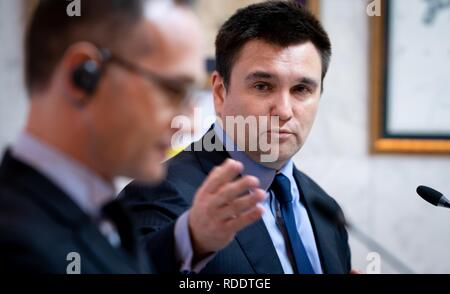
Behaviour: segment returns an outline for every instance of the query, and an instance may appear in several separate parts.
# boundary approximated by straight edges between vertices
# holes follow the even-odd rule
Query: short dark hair
[[[252,40],[261,40],[265,42],[283,47],[304,43],[310,41],[315,45],[320,54],[322,62],[322,82],[327,72],[331,57],[331,44],[328,35],[317,18],[297,1],[292,0],[290,1],[269,1],[251,5],[238,11],[224,23],[219,32],[216,39],[216,69],[224,80],[225,88],[229,85],[232,68],[243,46],[248,42]]]
[[[48,83],[57,64],[69,46],[79,41],[86,41],[103,46],[114,47],[124,40],[132,26],[138,22],[143,15],[143,0],[87,0],[81,2],[81,16],[68,17],[67,8],[70,2],[66,0],[40,0],[29,24],[25,38],[25,80],[28,91],[45,87]]]

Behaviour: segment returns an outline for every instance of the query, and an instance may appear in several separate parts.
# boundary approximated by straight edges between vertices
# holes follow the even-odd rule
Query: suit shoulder
[[[0,189],[0,256],[4,259],[9,257],[4,255],[13,250],[17,252],[16,256],[11,256],[11,258],[18,258],[21,256],[30,256],[30,262],[32,257],[36,260],[45,257],[46,248],[53,247],[60,243],[56,236],[61,236],[61,233],[66,231],[64,227],[59,225],[55,220],[50,217],[46,211],[28,197],[26,197],[19,189],[1,184]],[[28,265],[28,260],[23,262]]]
[[[204,170],[200,162],[198,152],[185,150],[168,161],[167,174],[164,185],[174,187],[187,202],[191,203],[194,195],[196,191],[201,185],[207,176],[207,174]]]
[[[180,173],[183,175],[186,173],[194,172],[200,170],[201,168],[198,158],[194,151],[192,151],[185,149],[174,157],[170,159],[166,162],[168,170],[168,179],[172,176],[179,175]]]
[[[33,236],[39,227],[40,226],[47,226],[52,223],[52,222],[47,213],[38,205],[29,198],[24,196],[22,191],[11,186],[2,184],[0,186],[0,231],[16,231],[21,233],[21,235],[27,235],[25,233],[29,231]]]
[[[181,179],[175,176],[167,177],[160,182],[156,183],[151,183],[139,181],[133,181],[126,186],[119,194],[119,200],[134,214],[147,214],[150,212],[160,211],[160,212],[170,216],[170,218],[175,218],[188,208],[189,205],[184,196],[183,189],[181,189],[182,183]]]
[[[167,170],[167,175],[164,180],[156,184],[134,181],[126,186],[118,196],[124,204],[135,209],[153,209],[163,207],[166,209],[170,208],[171,215],[173,212],[180,213],[180,209],[184,210],[190,206],[195,193],[205,176],[202,172],[197,158],[193,151],[184,150],[166,162]]]
[[[192,145],[190,145],[185,149],[177,154],[173,157],[168,160],[167,163],[169,166],[172,165],[182,164],[185,163],[189,163],[197,161],[195,154],[194,155],[195,151],[191,151]]]
[[[308,187],[307,188],[313,191],[315,196],[320,198],[322,202],[324,202],[328,204],[341,210],[340,206],[339,205],[335,199],[331,196],[317,183],[310,177],[303,172],[297,169],[296,170],[296,171],[300,177],[301,177]]]

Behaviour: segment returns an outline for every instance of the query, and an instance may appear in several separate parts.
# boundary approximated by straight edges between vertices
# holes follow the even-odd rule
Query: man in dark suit
[[[135,181],[124,189],[121,198],[132,210],[141,230],[148,240],[190,207],[189,215],[202,200],[196,196],[197,190],[210,172],[229,157],[245,165],[241,175],[258,177],[260,188],[266,191],[266,197],[260,205],[264,208],[262,219],[240,231],[226,248],[217,252],[203,270],[202,273],[305,273],[347,273],[351,272],[350,251],[345,228],[335,223],[315,203],[319,202],[330,211],[340,211],[338,204],[310,178],[295,167],[292,158],[304,144],[314,122],[331,54],[331,45],[328,37],[318,20],[295,1],[271,1],[253,5],[238,11],[221,27],[216,40],[216,58],[217,70],[213,73],[212,85],[217,121],[201,140],[193,144],[168,162],[168,177],[160,186],[152,186],[140,181]]]
[[[205,184],[201,194],[202,206],[194,206],[195,223],[186,218],[181,218],[158,233],[149,244],[158,254],[149,253],[155,258],[149,262],[137,239],[132,222],[123,206],[115,200],[114,179],[120,176],[134,177],[153,183],[160,181],[166,172],[161,163],[167,151],[173,131],[170,127],[171,119],[183,111],[189,89],[201,80],[203,61],[201,50],[199,26],[193,13],[168,1],[122,0],[91,0],[82,2],[81,16],[68,17],[66,0],[47,0],[40,2],[29,27],[26,38],[26,80],[31,102],[26,128],[6,153],[0,166],[0,271],[18,273],[134,273],[159,272],[168,269],[172,272],[199,270],[207,262],[210,254],[226,246],[233,238],[236,232],[259,218],[263,212],[255,205],[264,198],[264,192],[260,190],[242,199],[237,197],[248,189],[256,189],[258,182],[250,176],[234,182],[234,175],[241,171],[242,165],[233,161],[226,162]],[[222,206],[220,195],[214,193],[218,186],[231,187],[224,194],[230,202]],[[244,211],[231,221],[223,222],[224,215],[237,207]],[[205,210],[215,211],[215,218],[206,220]],[[210,224],[208,229],[201,224],[207,220]]]

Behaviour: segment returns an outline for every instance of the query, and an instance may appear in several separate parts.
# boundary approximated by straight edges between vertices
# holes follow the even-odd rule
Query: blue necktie
[[[294,256],[297,273],[306,274],[313,274],[315,273],[311,263],[308,257],[304,246],[299,235],[295,221],[290,182],[288,178],[282,174],[277,174],[271,186],[271,190],[274,192],[275,196],[279,203],[283,220],[289,239],[290,247]]]

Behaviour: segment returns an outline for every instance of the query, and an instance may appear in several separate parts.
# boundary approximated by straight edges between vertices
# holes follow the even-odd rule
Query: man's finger
[[[232,202],[237,198],[239,198],[249,193],[249,191],[253,190],[259,187],[259,181],[256,177],[250,176],[246,176],[239,179],[234,181],[235,182],[226,183],[218,190],[217,194],[214,194],[214,199],[212,199],[212,202],[215,207],[225,206]]]
[[[223,184],[231,181],[237,177],[241,173],[243,169],[243,165],[239,162],[231,159],[227,159],[221,166],[214,168],[205,181],[202,186],[201,190],[205,193],[213,193],[217,191]]]
[[[264,211],[263,207],[259,205],[258,205],[254,208],[243,213],[237,217],[229,220],[225,223],[228,229],[236,233],[242,229],[260,219]]]
[[[256,207],[257,204],[264,200],[266,196],[264,191],[260,189],[255,190],[255,191],[235,200],[228,205],[220,209],[218,213],[221,219],[226,221],[235,218],[248,211]]]

